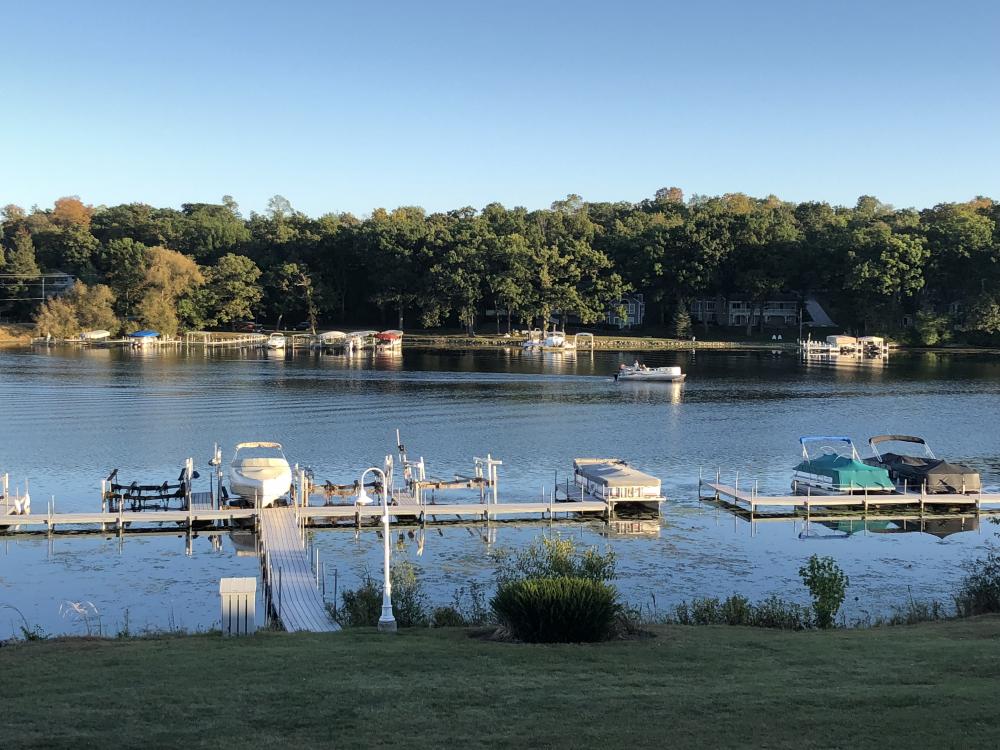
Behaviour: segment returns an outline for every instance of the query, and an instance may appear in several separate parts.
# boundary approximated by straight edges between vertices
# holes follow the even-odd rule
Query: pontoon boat
[[[871,494],[885,494],[895,492],[895,487],[886,469],[864,463],[860,458],[850,438],[838,436],[805,436],[800,438],[803,459],[794,469],[792,488],[796,494],[827,495]]]
[[[673,366],[669,367],[658,367],[650,368],[643,365],[638,364],[631,366],[622,365],[615,375],[615,381],[667,382],[682,382],[686,376],[682,372],[680,367]]]
[[[865,460],[868,464],[886,469],[890,477],[901,489],[918,491],[922,489],[928,493],[977,493],[981,491],[980,473],[968,466],[949,463],[936,457],[925,440],[919,437],[904,435],[882,435],[870,438],[868,442],[874,456]],[[911,447],[891,445],[892,443],[903,443]],[[912,446],[920,446],[915,451]]]

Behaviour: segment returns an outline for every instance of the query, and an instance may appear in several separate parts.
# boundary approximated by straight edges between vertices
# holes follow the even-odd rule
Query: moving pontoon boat
[[[838,436],[804,436],[800,438],[803,459],[794,469],[792,488],[796,494],[827,495],[871,494],[885,494],[895,492],[895,487],[885,468],[869,465],[861,460],[850,438]]]
[[[280,444],[275,442],[249,442],[238,444],[230,468],[230,493],[250,502],[259,502],[266,506],[289,493],[292,481],[291,469]]]
[[[651,368],[639,364],[631,366],[622,365],[615,375],[615,381],[667,382],[682,382],[686,376],[682,372],[680,367],[657,367]]]
[[[882,435],[870,438],[868,442],[874,455],[865,461],[871,465],[881,467],[888,471],[890,477],[901,489],[918,491],[922,489],[928,493],[977,493],[981,491],[980,473],[968,466],[949,463],[936,457],[925,440],[919,437],[904,435]],[[891,445],[899,442],[907,445]]]

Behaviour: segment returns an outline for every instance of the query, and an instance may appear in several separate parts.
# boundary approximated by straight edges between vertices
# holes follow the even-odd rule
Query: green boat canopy
[[[831,484],[842,489],[850,489],[878,491],[891,491],[895,489],[886,469],[868,465],[859,460],[835,454],[827,453],[801,461],[795,468],[796,472],[829,478]]]

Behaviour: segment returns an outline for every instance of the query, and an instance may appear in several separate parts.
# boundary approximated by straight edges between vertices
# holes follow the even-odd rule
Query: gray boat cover
[[[907,482],[915,491],[922,485],[926,485],[926,493],[948,493],[977,492],[981,489],[980,474],[968,466],[949,463],[943,460],[924,457],[909,456],[891,453],[884,453],[881,462],[876,464],[885,467],[897,483]]]

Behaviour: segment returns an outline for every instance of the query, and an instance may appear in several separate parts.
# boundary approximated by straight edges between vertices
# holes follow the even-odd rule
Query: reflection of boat
[[[981,491],[980,473],[968,466],[949,463],[936,457],[925,440],[919,437],[904,435],[882,435],[870,438],[868,442],[874,454],[866,463],[886,469],[891,479],[898,485],[916,490],[922,488],[927,493],[977,493]],[[899,443],[919,446],[919,456],[887,449],[886,444]],[[898,451],[908,450],[899,446]]]
[[[924,533],[943,539],[953,534],[979,530],[979,518],[970,514],[956,517],[940,518],[927,517],[920,519],[882,519],[861,518],[853,519],[849,518],[833,521],[821,521],[819,524],[845,537],[860,533],[889,534]]]
[[[868,465],[862,461],[849,437],[827,436],[805,436],[800,438],[803,459],[794,469],[792,489],[797,494],[841,495],[875,493],[894,493],[895,488],[885,468]]]
[[[675,366],[650,368],[639,364],[631,366],[622,365],[615,375],[615,381],[667,382],[682,382],[686,376],[682,373],[681,368]]]
[[[274,442],[248,442],[238,444],[230,468],[230,493],[253,502],[260,501],[262,505],[269,505],[289,492],[292,480],[291,469],[283,453],[281,444]]]
[[[234,529],[229,532],[230,539],[236,552],[237,557],[257,557],[257,537],[253,530],[246,529]]]
[[[272,333],[268,338],[266,342],[266,348],[270,350],[278,350],[286,348],[286,337],[279,333]]]

